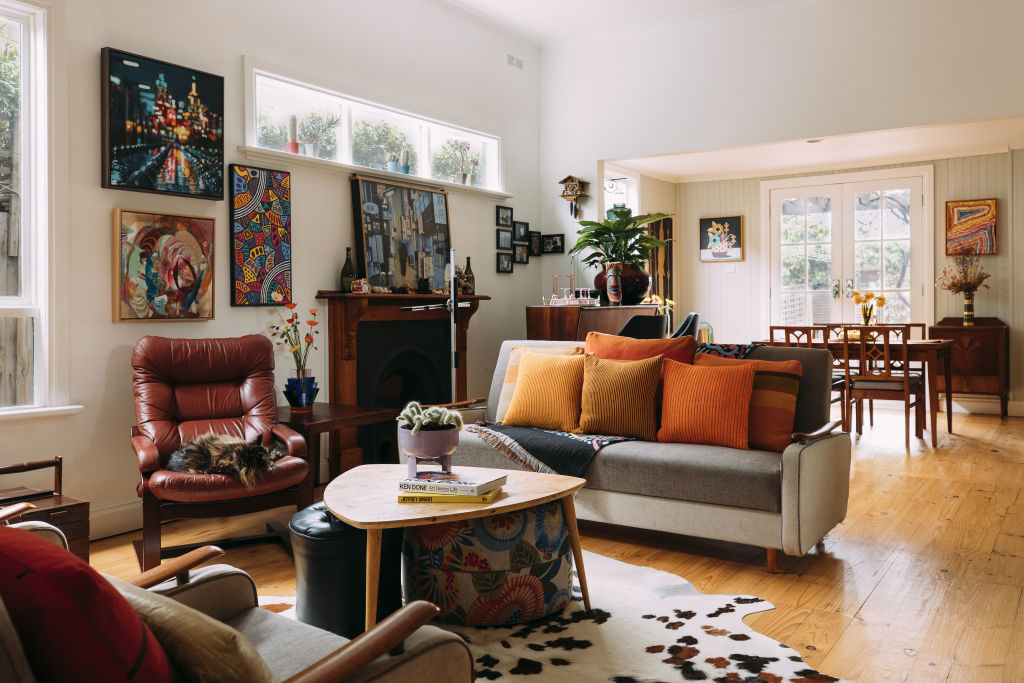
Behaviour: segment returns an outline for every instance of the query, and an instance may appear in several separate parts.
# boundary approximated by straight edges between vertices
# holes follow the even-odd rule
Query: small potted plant
[[[390,172],[399,173],[399,156],[397,152],[393,152],[389,154],[387,165],[387,170]]]
[[[399,424],[398,435],[398,445],[408,456],[409,477],[416,476],[416,468],[419,461],[437,462],[445,472],[451,472],[451,455],[458,445],[460,429],[463,425],[463,419],[459,411],[437,406],[423,408],[419,402],[413,401],[407,404],[397,419]]]
[[[402,174],[410,174],[411,156],[409,148],[403,147],[400,153],[399,160],[400,170]]]

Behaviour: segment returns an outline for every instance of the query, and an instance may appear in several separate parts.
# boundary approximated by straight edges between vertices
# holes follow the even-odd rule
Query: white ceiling
[[[732,178],[754,177],[806,171],[836,169],[1003,152],[1009,148],[1024,148],[1024,116],[918,127],[827,137],[816,143],[798,140],[743,147],[617,160],[609,163],[672,182],[688,182]]]
[[[634,29],[686,20],[708,14],[718,13],[779,0],[578,0],[574,2],[569,0],[445,0],[451,4],[488,19],[522,36],[542,45],[552,45]]]

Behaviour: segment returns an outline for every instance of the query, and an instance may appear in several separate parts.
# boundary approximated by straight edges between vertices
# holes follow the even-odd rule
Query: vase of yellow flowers
[[[963,327],[974,326],[974,297],[977,290],[982,287],[990,288],[983,282],[992,275],[984,271],[978,258],[973,255],[961,254],[954,257],[953,265],[944,267],[941,274],[936,278],[935,286],[955,294],[963,293],[964,297]]]
[[[319,324],[316,318],[319,309],[314,308],[308,309],[311,316],[306,322],[307,329],[304,335],[300,327],[300,316],[295,310],[298,305],[292,301],[284,305],[291,313],[287,318],[282,315],[279,309],[275,309],[281,324],[271,324],[272,335],[291,354],[296,367],[291,372],[291,377],[287,378],[284,394],[293,410],[311,410],[314,401],[319,389],[315,378],[307,367],[308,356],[311,349],[318,349],[314,344],[315,336],[320,332],[314,328]],[[276,291],[271,297],[277,302],[282,302],[283,296]]]
[[[863,325],[868,326],[878,323],[879,315],[886,305],[886,298],[882,295],[877,295],[872,292],[867,292],[861,293],[854,289],[853,294],[854,304],[859,306],[860,313]]]

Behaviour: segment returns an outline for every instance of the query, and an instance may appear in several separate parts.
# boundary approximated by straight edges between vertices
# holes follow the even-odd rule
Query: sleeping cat
[[[246,488],[252,489],[260,476],[278,459],[286,454],[282,447],[274,446],[269,449],[261,445],[262,436],[258,436],[251,442],[211,432],[195,438],[184,444],[172,454],[167,466],[168,470],[186,473],[213,473],[230,475],[240,480]]]

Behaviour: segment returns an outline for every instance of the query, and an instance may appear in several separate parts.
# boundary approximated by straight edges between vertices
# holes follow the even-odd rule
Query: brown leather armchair
[[[141,475],[137,490],[143,501],[143,540],[134,542],[141,569],[147,570],[159,565],[161,557],[176,556],[202,544],[161,548],[161,522],[175,519],[217,517],[241,514],[288,505],[301,509],[312,503],[312,470],[306,463],[306,443],[299,434],[277,422],[273,346],[268,338],[259,334],[234,338],[200,339],[172,339],[147,335],[139,340],[132,355],[133,385],[138,426],[131,428],[131,443],[137,455]],[[252,490],[233,477],[221,474],[185,474],[162,469],[174,451],[182,444],[209,431],[249,440],[261,435],[266,446],[275,440],[284,444],[289,452],[269,469]],[[260,542],[277,538],[274,534],[216,541],[220,545]]]

